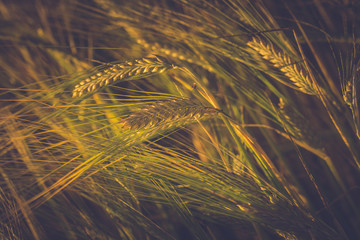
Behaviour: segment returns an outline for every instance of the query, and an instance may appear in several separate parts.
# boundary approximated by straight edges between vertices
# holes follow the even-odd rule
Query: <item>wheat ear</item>
[[[315,133],[309,122],[301,115],[293,109],[290,105],[286,104],[282,98],[280,98],[279,107],[280,119],[285,125],[287,131],[295,138],[299,140],[304,141],[309,145],[314,148],[318,149],[322,148],[321,141]]]
[[[215,72],[213,68],[208,64],[207,64],[203,61],[202,61],[198,58],[194,57],[194,54],[192,54],[183,50],[179,50],[171,47],[163,46],[157,43],[149,43],[143,39],[138,39],[137,42],[140,45],[144,48],[150,50],[155,53],[159,54],[163,54],[171,58],[176,59],[187,62],[188,63],[194,64],[203,68],[210,72]]]
[[[357,90],[356,86],[355,81],[348,81],[344,89],[343,90],[343,96],[344,102],[348,105],[352,112],[353,120],[357,137],[360,139],[360,117],[358,103],[357,94]]]
[[[102,87],[119,80],[133,80],[145,77],[157,73],[161,73],[167,70],[176,67],[171,64],[164,58],[159,56],[153,55],[154,56],[147,57],[126,62],[119,64],[112,65],[104,70],[97,73],[82,81],[77,85],[75,87],[73,91],[73,97],[80,96],[85,92],[92,92]]]
[[[143,128],[149,128],[158,126],[163,125],[168,128],[174,126],[183,125],[193,121],[199,120],[208,117],[217,115],[219,112],[219,110],[211,107],[207,107],[203,106],[200,102],[193,99],[187,98],[182,99],[174,99],[170,100],[158,101],[138,111],[133,113],[126,118],[122,121],[124,128],[136,129]]]
[[[352,81],[348,81],[345,87],[345,89],[343,89],[343,97],[344,101],[347,105],[352,106],[353,100],[353,86]]]
[[[314,88],[309,76],[300,64],[295,61],[289,56],[285,53],[279,50],[275,50],[275,47],[270,43],[266,43],[262,40],[258,38],[254,38],[246,44],[249,46],[261,55],[265,59],[271,62],[273,66],[277,68],[287,76],[290,80],[289,86],[302,92],[308,94],[312,95],[316,95],[317,93],[316,89]]]

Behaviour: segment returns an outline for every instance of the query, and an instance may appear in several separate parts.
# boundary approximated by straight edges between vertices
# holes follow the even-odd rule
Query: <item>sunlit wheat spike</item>
[[[123,124],[124,128],[136,129],[141,128],[149,128],[154,126],[158,126],[165,123],[168,127],[177,125],[176,126],[187,123],[190,121],[200,120],[206,117],[216,116],[219,112],[219,110],[211,107],[205,107],[199,102],[195,100],[188,98],[178,99],[159,101],[149,105],[146,107],[138,111],[133,113],[123,120]]]
[[[80,96],[87,92],[92,92],[98,89],[116,81],[121,80],[125,81],[128,80],[133,80],[141,78],[146,77],[153,74],[161,73],[167,70],[176,67],[171,64],[164,58],[156,55],[151,55],[153,56],[137,59],[119,64],[112,65],[104,70],[93,75],[77,84],[73,91],[73,97]]]
[[[214,72],[214,71],[213,67],[203,61],[202,61],[194,56],[194,54],[190,54],[189,52],[182,50],[180,50],[173,48],[161,45],[157,43],[149,43],[143,39],[138,39],[137,42],[139,44],[143,47],[150,50],[155,53],[162,54],[173,59],[177,59],[181,61],[184,61],[189,63],[194,64],[203,68],[210,72]]]
[[[309,76],[299,63],[297,63],[289,56],[285,53],[279,50],[275,50],[274,46],[270,43],[266,43],[266,42],[258,38],[254,38],[246,44],[256,51],[265,59],[271,62],[273,66],[277,68],[287,76],[291,82],[290,81],[290,85],[294,88],[304,93],[316,96],[317,92],[310,80]]]
[[[345,103],[350,106],[352,105],[353,93],[352,93],[353,91],[352,86],[353,86],[351,81],[348,81],[346,85],[344,90],[343,91],[343,98]]]

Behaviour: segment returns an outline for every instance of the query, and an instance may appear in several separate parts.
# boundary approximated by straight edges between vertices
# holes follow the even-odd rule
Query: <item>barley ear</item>
[[[343,98],[344,102],[348,105],[351,110],[354,124],[357,137],[360,139],[360,116],[358,104],[357,94],[357,90],[356,86],[355,81],[348,81],[346,84],[346,85],[342,92],[343,94]]]
[[[150,43],[146,41],[143,39],[138,39],[137,42],[140,45],[144,48],[152,51],[153,53],[158,54],[162,54],[172,59],[176,59],[185,62],[196,65],[203,68],[210,72],[215,72],[215,71],[211,65],[206,63],[207,62],[203,61],[195,55],[187,51],[183,50],[176,49],[174,48],[161,45],[158,43]]]
[[[185,98],[183,99],[177,99],[160,101],[150,104],[146,107],[138,111],[133,113],[126,118],[122,122],[124,128],[133,129],[144,129],[154,127],[162,126],[162,128],[167,128],[175,126],[179,126],[187,124],[187,123],[206,118],[207,117],[212,117],[216,116],[219,112],[219,110],[211,107],[207,107],[203,106],[200,102],[189,98]]]
[[[352,87],[353,85],[351,81],[348,81],[346,85],[344,90],[343,91],[343,97],[344,101],[347,105],[352,106],[353,98],[353,87]]]
[[[73,91],[73,97],[79,97],[87,92],[92,92],[119,80],[125,81],[138,79],[149,76],[154,74],[161,73],[167,70],[176,67],[171,64],[164,58],[159,56],[153,55],[153,56],[137,59],[133,61],[130,61],[119,64],[112,65],[104,70],[97,73],[82,81],[77,85],[75,87]]]
[[[287,85],[293,88],[306,94],[313,95],[317,95],[316,89],[310,79],[309,76],[300,63],[295,61],[288,55],[280,50],[276,50],[272,43],[266,43],[265,41],[258,38],[254,38],[246,44],[261,55],[263,59],[270,61],[274,67],[278,68],[284,75],[288,77],[290,81]]]
[[[306,143],[310,146],[316,149],[320,149],[322,147],[321,142],[322,142],[308,121],[302,115],[297,112],[280,97],[279,108],[280,118],[281,122],[285,125],[287,131],[295,138]]]

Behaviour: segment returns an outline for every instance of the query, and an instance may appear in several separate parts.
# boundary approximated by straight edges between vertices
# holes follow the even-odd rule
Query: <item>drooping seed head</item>
[[[316,96],[317,92],[312,83],[307,73],[299,63],[295,61],[288,55],[284,52],[275,49],[275,47],[270,43],[266,43],[262,40],[258,38],[254,38],[246,44],[261,55],[263,59],[270,61],[274,67],[278,68],[290,80],[289,85],[298,90],[304,93]]]
[[[192,99],[187,98],[183,99],[177,99],[161,101],[153,103],[142,109],[132,114],[128,117],[122,121],[124,127],[129,129],[146,128],[157,126],[161,124],[165,125],[168,127],[171,125],[179,125],[188,123],[190,121],[194,121],[205,117],[216,116],[219,112],[219,110],[211,107],[205,107],[199,102]]]

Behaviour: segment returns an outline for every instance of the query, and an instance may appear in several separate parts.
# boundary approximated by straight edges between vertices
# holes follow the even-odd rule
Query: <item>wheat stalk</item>
[[[138,111],[133,113],[126,118],[122,121],[124,128],[136,129],[143,128],[149,128],[157,126],[164,124],[168,127],[176,125],[182,125],[192,121],[203,119],[203,118],[217,115],[219,112],[219,110],[211,107],[207,107],[203,106],[200,102],[193,99],[187,98],[177,99],[170,100],[158,101]]]
[[[289,78],[291,82],[289,86],[302,92],[308,94],[312,95],[316,95],[317,93],[316,89],[313,86],[308,74],[304,70],[300,64],[293,60],[290,56],[283,52],[279,50],[275,50],[275,47],[270,43],[266,43],[262,40],[258,38],[254,38],[246,44],[249,46],[261,55],[265,59],[271,62],[273,66],[277,68],[282,72]]]
[[[73,91],[73,97],[79,97],[85,92],[92,92],[102,87],[119,80],[132,80],[141,78],[146,77],[155,73],[161,73],[167,70],[176,67],[169,63],[166,59],[159,56],[153,55],[153,56],[137,59],[133,61],[129,61],[119,64],[112,65],[104,70],[97,73],[82,81],[77,85],[75,87]]]

